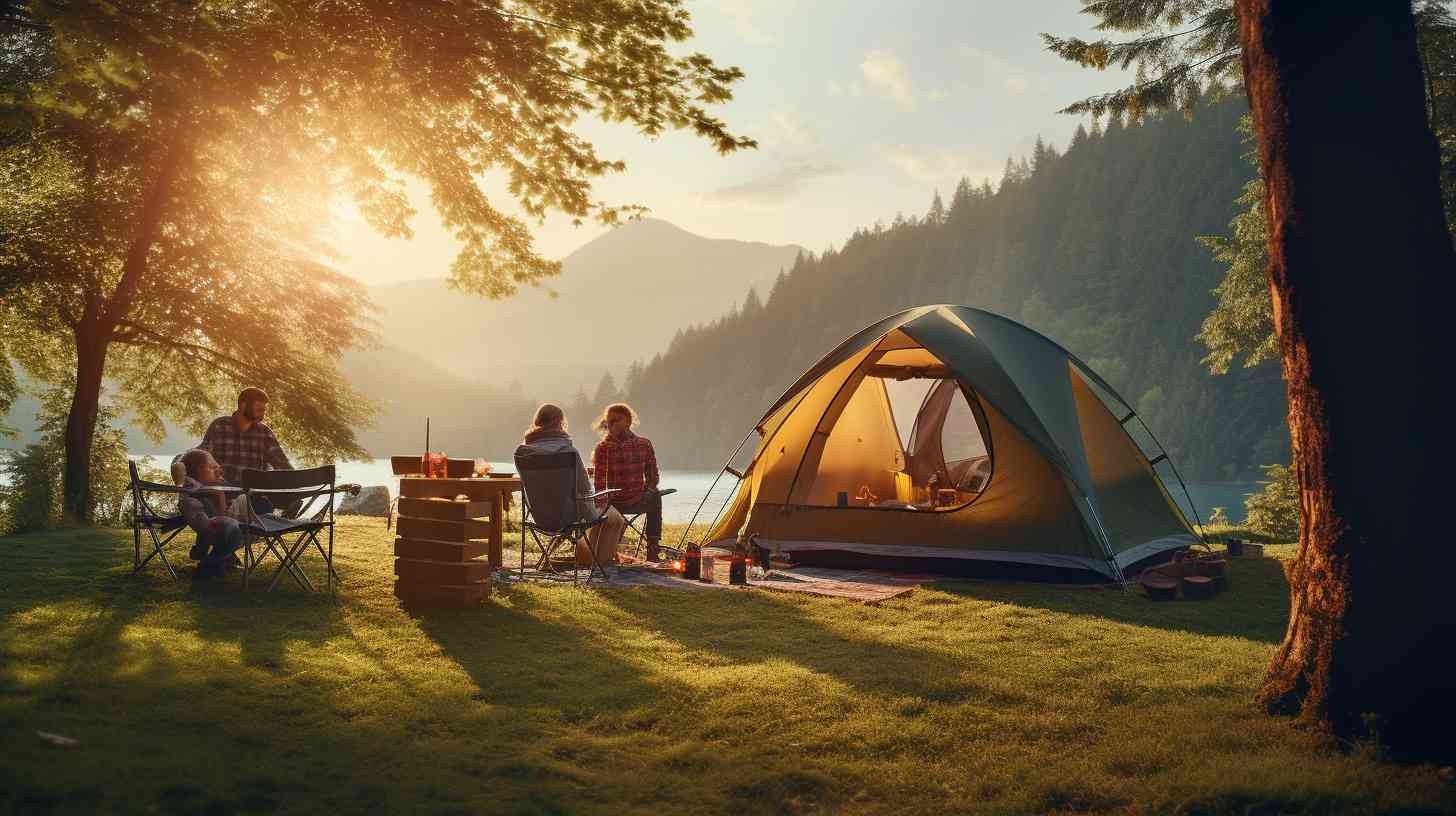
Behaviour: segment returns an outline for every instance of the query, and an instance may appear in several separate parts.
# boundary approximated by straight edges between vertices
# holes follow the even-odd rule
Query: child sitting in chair
[[[242,544],[242,531],[237,519],[229,516],[229,503],[224,492],[216,490],[207,490],[207,486],[222,484],[222,468],[207,450],[194,449],[186,452],[180,459],[181,472],[174,466],[174,477],[183,476],[180,486],[189,492],[179,495],[179,508],[188,525],[197,533],[198,539],[190,554],[200,562],[194,577],[207,580],[222,575],[230,564],[236,562],[235,552]]]

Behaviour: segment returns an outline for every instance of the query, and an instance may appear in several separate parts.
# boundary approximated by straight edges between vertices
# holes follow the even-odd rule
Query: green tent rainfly
[[[761,546],[791,554],[796,562],[935,568],[976,573],[1121,580],[1129,568],[1160,559],[1197,541],[1197,535],[1153,468],[1165,455],[1148,458],[1123,425],[1136,415],[1123,398],[1083,362],[1043,335],[1000,315],[963,305],[918,306],[881,320],[843,342],[798,379],[757,423],[758,446],[746,469],[724,468],[740,478],[737,490],[705,538],[710,543],[750,536]]]

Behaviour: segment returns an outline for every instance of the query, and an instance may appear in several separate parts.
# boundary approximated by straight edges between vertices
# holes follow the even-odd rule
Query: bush
[[[44,442],[27,445],[23,450],[9,452],[3,467],[5,479],[9,487],[5,488],[4,501],[6,509],[6,534],[46,528],[54,525],[61,515],[61,474],[60,461]]]
[[[64,431],[69,399],[65,389],[56,388],[45,393],[37,416],[40,439],[19,451],[11,452],[0,465],[9,486],[0,489],[0,533],[13,533],[53,527],[62,521],[62,480],[64,456]],[[95,524],[114,526],[130,525],[131,507],[127,450],[123,432],[114,426],[115,411],[103,405],[98,416],[90,457],[91,500],[90,517]]]
[[[1249,495],[1245,502],[1247,514],[1246,526],[1266,535],[1278,542],[1298,541],[1301,521],[1299,491],[1296,477],[1291,468],[1281,465],[1268,465],[1263,467],[1264,473],[1268,480],[1263,482],[1265,486],[1262,492]]]

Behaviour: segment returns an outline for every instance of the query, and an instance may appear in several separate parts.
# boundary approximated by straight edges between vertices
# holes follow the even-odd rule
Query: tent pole
[[[1128,589],[1126,577],[1121,568],[1116,561],[1116,557],[1111,544],[1110,537],[1105,528],[1099,512],[1088,496],[1084,493],[1082,497],[1098,527],[1099,533],[1110,564],[1114,572],[1115,577],[1124,591]]]
[[[699,514],[724,473],[729,472],[732,463],[745,444],[757,430],[757,425],[755,428],[749,431],[732,452],[710,487],[703,497],[683,533],[678,546],[679,550],[683,549],[688,536]],[[710,529],[728,503],[726,499],[714,516],[713,522],[709,524]],[[743,478],[739,477],[740,485]]]
[[[793,390],[792,386],[783,393],[775,404],[744,437],[729,456],[720,472],[695,511],[679,542],[679,549],[683,548],[693,525],[711,493],[725,472],[731,472],[738,478],[741,486],[745,474],[741,475],[731,468],[731,464],[748,440],[756,433],[762,433],[762,424],[773,412],[783,405]],[[710,530],[732,497],[731,493],[715,514],[713,521],[709,524]],[[807,389],[801,389],[800,398]]]

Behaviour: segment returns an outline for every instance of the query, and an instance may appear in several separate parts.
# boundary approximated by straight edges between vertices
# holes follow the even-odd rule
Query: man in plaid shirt
[[[240,485],[242,469],[294,469],[271,429],[263,421],[269,396],[261,389],[249,386],[238,395],[238,410],[231,415],[220,417],[213,421],[206,431],[198,448],[209,451],[222,467],[224,481]]]
[[[593,459],[595,491],[615,489],[619,492],[598,498],[598,505],[604,507],[609,503],[624,515],[646,513],[644,534],[647,544],[647,560],[657,561],[662,523],[661,497],[658,491],[659,473],[652,442],[630,431],[636,419],[633,410],[626,403],[614,403],[607,408],[597,427],[606,434],[595,449]]]

